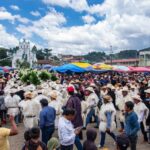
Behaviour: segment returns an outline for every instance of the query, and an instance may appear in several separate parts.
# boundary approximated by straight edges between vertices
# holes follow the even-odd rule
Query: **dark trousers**
[[[122,129],[124,129],[124,122],[120,122],[121,128]]]
[[[80,139],[78,135],[76,135],[75,140],[75,144],[78,150],[83,150],[82,143],[81,145]]]
[[[73,145],[65,146],[61,145],[60,148],[60,150],[73,150]]]
[[[47,146],[47,143],[52,136],[52,134],[53,134],[55,129],[54,126],[55,125],[52,126],[44,127],[41,129],[42,133],[42,142],[44,142]]]
[[[144,141],[148,141],[147,132],[146,134],[145,128],[143,122],[140,122],[140,126],[142,134],[143,134],[144,140]]]
[[[98,116],[95,115],[95,111],[94,108],[91,108],[91,109],[87,115],[86,122],[86,126],[89,124],[91,119],[92,119],[93,116],[96,122],[96,125],[99,126]]]
[[[136,150],[137,140],[137,135],[135,136],[129,136],[130,145],[130,149],[132,150]]]
[[[106,133],[108,133],[116,142],[116,137],[114,133],[112,132],[100,132],[101,139],[100,143],[101,147],[103,147],[105,143]]]

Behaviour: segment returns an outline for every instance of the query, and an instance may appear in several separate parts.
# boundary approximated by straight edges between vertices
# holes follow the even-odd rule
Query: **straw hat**
[[[122,91],[127,92],[128,92],[128,88],[127,87],[123,87]]]
[[[52,92],[51,90],[50,97],[56,99],[57,97],[57,92],[53,90]]]
[[[105,99],[107,102],[111,102],[112,100],[112,98],[108,95],[106,95],[102,98]]]
[[[139,95],[136,95],[132,97],[133,101],[135,99],[141,101],[142,101],[142,100]]]
[[[26,97],[24,98],[33,98],[33,93],[31,92],[25,92],[24,96]]]
[[[148,93],[150,94],[150,89],[148,89],[143,92]]]
[[[87,91],[94,92],[94,89],[91,87],[89,87],[85,89]]]

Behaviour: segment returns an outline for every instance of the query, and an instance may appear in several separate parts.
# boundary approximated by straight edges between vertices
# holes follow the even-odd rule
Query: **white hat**
[[[150,89],[148,89],[143,92],[148,93],[150,94]]]
[[[89,87],[85,89],[87,91],[94,92],[93,88],[91,87]]]
[[[139,95],[136,95],[132,96],[133,101],[135,99],[141,101],[142,101],[141,97]]]
[[[127,87],[123,87],[122,91],[124,91],[128,92],[128,88]]]
[[[17,89],[13,89],[15,88],[11,89],[10,88],[10,93],[16,93],[17,91]]]
[[[50,97],[56,99],[57,97],[57,93],[54,89],[52,92],[51,90]]]
[[[37,88],[35,86],[31,84],[32,85],[30,85],[27,87],[27,91],[33,91]]]
[[[50,88],[49,87],[48,83],[44,83],[40,86],[44,89]]]
[[[93,82],[92,84],[91,82],[90,87],[96,87],[96,86]]]
[[[112,84],[107,84],[107,88],[111,88],[110,89],[112,88]]]

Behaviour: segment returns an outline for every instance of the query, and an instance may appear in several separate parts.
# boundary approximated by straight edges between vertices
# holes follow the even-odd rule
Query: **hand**
[[[110,132],[110,129],[108,128],[105,130],[108,132]]]
[[[75,129],[74,133],[77,135],[81,132],[77,129]]]
[[[12,122],[14,121],[14,116],[13,115],[9,115],[9,119],[11,123]]]

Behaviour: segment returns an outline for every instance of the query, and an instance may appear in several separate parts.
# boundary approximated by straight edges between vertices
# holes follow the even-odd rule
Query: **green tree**
[[[37,47],[34,45],[32,48],[32,52],[36,54],[37,52]]]
[[[45,56],[45,54],[42,49],[41,49],[37,51],[36,56],[38,60],[44,60]]]
[[[52,53],[52,49],[45,48],[44,51],[45,57],[47,61],[51,55],[52,57],[51,51]]]

